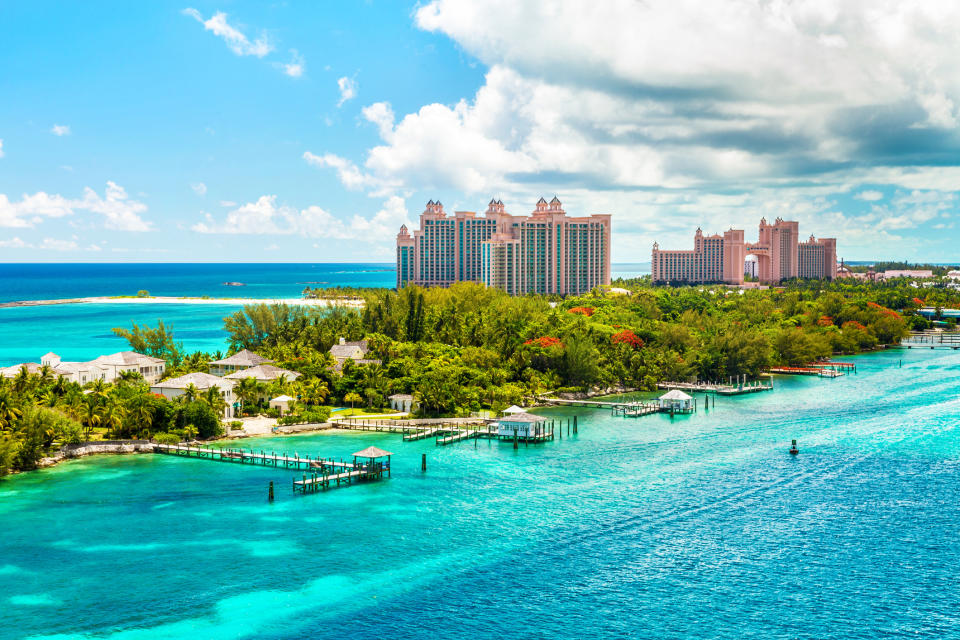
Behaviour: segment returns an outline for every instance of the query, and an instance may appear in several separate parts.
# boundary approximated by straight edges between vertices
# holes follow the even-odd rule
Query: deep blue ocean
[[[394,265],[381,263],[357,264],[208,264],[0,264],[0,302],[103,296],[134,295],[142,289],[155,296],[192,296],[266,298],[298,298],[306,286],[395,287],[396,273]],[[132,323],[155,325],[160,319],[173,328],[175,337],[190,351],[201,350],[211,352],[225,349],[223,318],[241,309],[235,305],[119,304],[73,304],[0,309],[0,367],[25,362],[39,362],[41,356],[52,350],[66,360],[85,360],[128,348],[126,341],[111,334],[112,327],[130,327]],[[613,264],[614,277],[634,277],[649,273],[649,264]],[[224,282],[242,282],[244,287],[226,286]]]
[[[0,481],[0,638],[105,638],[121,640],[253,638],[268,640],[370,638],[570,639],[669,638],[847,639],[960,637],[960,433],[960,352],[892,350],[856,358],[859,373],[836,379],[776,378],[774,391],[725,399],[691,416],[614,417],[604,410],[578,409],[580,434],[514,451],[510,442],[469,441],[446,447],[383,433],[330,433],[243,441],[250,448],[342,458],[371,444],[393,452],[393,479],[302,496],[291,493],[292,471],[153,455],[88,458]],[[573,410],[543,410],[549,416],[567,419]],[[800,455],[787,454],[791,437],[799,439]],[[273,505],[266,500],[270,480],[278,490]],[[421,453],[429,460],[426,474],[420,470]]]

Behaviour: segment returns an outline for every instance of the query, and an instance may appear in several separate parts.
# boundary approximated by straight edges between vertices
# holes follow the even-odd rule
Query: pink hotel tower
[[[790,278],[835,279],[837,274],[835,238],[815,238],[811,236],[807,242],[799,242],[799,223],[778,218],[770,225],[765,218],[760,221],[758,243],[745,243],[743,230],[729,230],[720,235],[705,236],[699,227],[695,233],[693,250],[661,250],[656,242],[653,246],[651,273],[654,282],[743,284],[744,280],[745,264],[748,255],[757,258],[757,278],[764,283],[777,283]]]
[[[557,197],[548,202],[542,197],[529,217],[506,213],[503,201],[491,200],[483,217],[473,212],[458,211],[448,216],[440,202],[429,201],[420,217],[420,229],[410,234],[404,224],[397,237],[397,289],[409,283],[424,286],[447,286],[458,281],[474,281],[502,289],[513,295],[529,293],[571,295],[581,294],[597,286],[610,283],[611,273],[610,251],[611,215],[568,217]]]

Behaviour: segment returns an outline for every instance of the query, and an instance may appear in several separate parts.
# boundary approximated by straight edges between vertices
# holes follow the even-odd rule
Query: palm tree
[[[133,420],[138,437],[141,437],[144,431],[149,432],[152,425],[153,417],[153,413],[150,404],[149,397],[146,391],[138,394],[131,400],[128,415]]]
[[[26,366],[21,366],[17,374],[14,376],[12,385],[14,392],[21,393],[26,390],[29,385],[30,379],[30,374],[29,374]]]
[[[15,405],[12,395],[5,389],[0,389],[0,431],[12,430],[14,422],[22,417],[22,410]]]
[[[192,383],[187,384],[181,397],[185,402],[189,402],[197,400],[201,394],[200,390]]]
[[[122,385],[133,384],[143,380],[143,376],[139,371],[131,370],[123,370],[118,377],[119,384]]]
[[[285,375],[281,374],[269,385],[269,392],[273,397],[286,394],[290,391],[290,384]]]
[[[100,425],[102,421],[99,404],[94,394],[89,394],[85,399],[84,403],[83,422],[86,428],[85,435],[88,439],[92,430]]]
[[[349,392],[344,397],[344,402],[349,402],[351,405],[351,409],[353,409],[356,402],[362,402],[363,398],[359,394],[355,392]]]
[[[326,382],[322,380],[314,379],[303,388],[303,397],[308,404],[313,405],[323,404],[329,395],[329,388]]]
[[[236,395],[241,401],[244,408],[255,403],[258,399],[261,392],[261,386],[254,377],[246,377],[240,381],[236,388]]]
[[[45,364],[41,366],[37,373],[41,381],[45,383],[54,380],[54,372],[51,366]]]
[[[223,416],[226,408],[227,408],[227,403],[220,388],[216,386],[211,386],[203,396],[203,401],[207,403],[218,417]]]
[[[107,426],[111,431],[114,436],[119,436],[121,427],[123,426],[126,410],[119,398],[114,395],[111,395],[104,406],[101,415],[101,423]]]

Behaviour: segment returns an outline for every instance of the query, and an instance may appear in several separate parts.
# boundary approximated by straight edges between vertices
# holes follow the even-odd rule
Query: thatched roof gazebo
[[[354,469],[359,469],[364,473],[363,477],[367,479],[371,479],[382,477],[382,474],[385,470],[390,478],[390,459],[393,454],[389,452],[374,446],[370,446],[353,454],[354,462]],[[367,462],[358,464],[357,459],[365,459]],[[386,457],[386,461],[378,460]]]

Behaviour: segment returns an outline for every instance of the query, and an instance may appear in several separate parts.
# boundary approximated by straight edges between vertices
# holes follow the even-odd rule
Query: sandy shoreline
[[[284,304],[292,306],[334,306],[339,305],[353,307],[362,307],[364,303],[362,299],[336,299],[274,298],[243,298],[154,296],[148,297],[120,297],[94,296],[88,297],[42,300],[30,300],[6,302],[0,302],[0,308],[11,308],[71,304],[154,304],[235,305],[239,306],[255,304]]]

